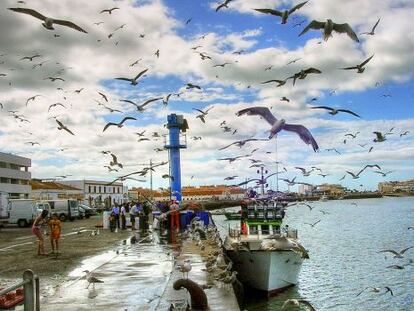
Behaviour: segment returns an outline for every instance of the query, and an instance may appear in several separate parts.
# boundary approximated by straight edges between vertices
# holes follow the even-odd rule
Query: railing
[[[34,274],[32,270],[26,270],[23,274],[23,280],[8,287],[0,291],[0,297],[23,286],[24,298],[23,302],[24,304],[24,311],[40,311],[40,306],[39,283],[39,277]]]

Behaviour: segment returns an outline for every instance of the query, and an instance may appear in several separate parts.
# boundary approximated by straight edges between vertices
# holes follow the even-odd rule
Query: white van
[[[51,215],[55,213],[57,213],[60,220],[63,221],[69,220],[73,221],[74,219],[79,217],[78,201],[76,200],[52,200],[46,202],[50,205],[49,211],[49,215]]]
[[[49,209],[49,204],[45,203],[37,203],[33,200],[29,199],[11,199],[8,203],[8,224],[16,224],[20,227],[24,227],[28,226],[33,223],[34,220],[41,211],[41,209]]]

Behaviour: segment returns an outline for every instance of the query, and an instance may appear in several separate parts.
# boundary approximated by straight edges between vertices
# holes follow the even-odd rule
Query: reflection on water
[[[404,311],[414,310],[414,265],[408,265],[402,270],[389,269],[385,267],[396,264],[401,265],[408,264],[410,259],[414,259],[414,249],[408,250],[404,259],[395,259],[389,254],[378,253],[381,249],[392,249],[399,250],[414,245],[414,230],[407,230],[409,226],[414,226],[414,198],[385,198],[381,199],[369,199],[352,201],[358,204],[346,200],[310,203],[315,207],[311,212],[307,206],[289,206],[284,223],[298,229],[301,242],[310,251],[310,259],[304,262],[297,287],[292,288],[268,301],[249,296],[247,310],[252,311],[278,310],[287,298],[305,298],[311,302],[317,310],[351,311],[355,310],[368,311],[380,310],[389,311],[393,310]],[[358,293],[367,286],[381,287],[388,286],[394,291],[394,297],[389,294],[365,292],[357,297]],[[213,216],[223,234],[227,232],[228,223],[223,216]],[[313,228],[305,223],[313,223],[320,219],[322,221]]]

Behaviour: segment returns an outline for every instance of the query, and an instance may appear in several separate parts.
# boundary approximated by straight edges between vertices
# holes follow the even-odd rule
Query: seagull
[[[108,169],[109,172],[114,172],[112,171],[118,172],[118,170],[116,169],[114,169],[107,165],[108,166],[103,166]]]
[[[36,142],[26,142],[26,144],[29,144],[33,146],[36,145],[40,145],[40,143]]]
[[[297,58],[295,59],[294,59],[288,62],[286,65],[291,65],[289,64],[295,63],[303,58]]]
[[[68,27],[84,33],[88,33],[86,31],[77,25],[72,22],[64,20],[55,19],[48,17],[47,17],[36,11],[32,9],[24,8],[9,8],[9,10],[16,12],[30,15],[38,19],[43,20],[42,24],[46,29],[50,30],[54,30],[53,24],[54,25],[55,24]]]
[[[279,100],[289,102],[291,101],[286,97],[284,96]]]
[[[116,123],[110,122],[106,124],[103,130],[103,132],[108,128],[111,126],[117,126],[119,128],[123,127],[123,123],[127,121],[128,120],[137,120],[136,118],[132,117],[126,117],[123,119],[118,123]]]
[[[337,112],[342,112],[350,114],[355,116],[361,118],[359,115],[354,112],[350,110],[344,109],[339,109],[333,108],[326,106],[314,106],[316,107],[311,107],[311,109],[322,109],[329,110],[328,114],[335,115],[339,113]]]
[[[282,306],[281,311],[287,309],[288,305],[293,305],[297,307],[299,307],[302,305],[303,305],[308,309],[312,311],[316,311],[316,310],[307,300],[301,299],[287,299]]]
[[[375,30],[380,21],[380,18],[379,18],[373,27],[370,32],[364,32],[360,34],[362,35],[373,35],[375,34]]]
[[[19,60],[19,61],[27,59],[31,61],[33,61],[34,58],[42,57],[41,55],[37,54],[36,55],[23,57],[20,59]]]
[[[51,105],[50,105],[48,109],[48,112],[50,112],[50,109],[54,107],[61,106],[65,108],[67,107],[60,103],[56,103]]]
[[[143,104],[139,105],[138,104],[133,102],[134,101],[126,100],[120,100],[120,101],[129,103],[135,106],[139,112],[143,112],[145,110],[144,107],[151,103],[156,101],[161,100],[164,98],[162,97],[158,97],[156,98],[150,99],[144,102]]]
[[[221,158],[217,160],[224,161],[229,161],[229,163],[231,163],[241,158],[247,157],[250,155],[243,155],[234,157]]]
[[[233,145],[236,145],[241,148],[243,146],[248,142],[253,141],[266,141],[269,139],[258,139],[250,138],[248,139],[242,140],[234,142],[224,147],[220,148],[219,149],[219,150],[223,150]]]
[[[101,92],[98,92],[98,94],[102,96],[103,99],[107,102],[108,102],[107,96]]]
[[[409,131],[405,131],[401,133],[400,134],[399,136],[401,137],[406,135],[410,132]]]
[[[266,84],[271,83],[273,82],[279,84],[275,87],[280,87],[286,84],[287,80],[288,79],[282,80],[272,79],[274,80],[270,80],[260,83],[262,84]]]
[[[334,23],[331,19],[327,19],[326,22],[321,22],[314,20],[307,26],[304,29],[299,35],[300,36],[302,35],[311,29],[320,30],[318,29],[323,29],[324,40],[326,41],[332,36],[332,32],[335,31],[339,33],[345,33],[353,40],[357,42],[359,42],[359,40],[357,36],[351,27],[348,23],[340,24]]]
[[[140,137],[142,137],[146,131],[147,130],[143,130],[145,131],[139,132],[134,133]]]
[[[381,290],[381,288],[377,287],[367,287],[361,291],[356,295],[357,297],[361,295],[362,293],[368,289],[372,292],[377,293],[379,293]],[[384,294],[388,293],[389,291],[392,297],[394,295],[393,292],[390,287],[386,286],[387,287],[384,287],[386,291],[385,292]]]
[[[26,100],[26,107],[28,105],[29,101],[33,101],[38,97],[43,95],[35,95],[31,97]]]
[[[225,1],[217,6],[215,10],[217,12],[224,7],[227,8],[228,8],[228,4],[233,0],[225,0]]]
[[[316,141],[308,129],[302,125],[296,124],[289,124],[283,119],[277,120],[270,111],[268,107],[252,107],[241,110],[236,113],[237,117],[245,114],[250,115],[258,115],[265,119],[271,126],[269,138],[270,139],[282,130],[291,131],[297,133],[302,140],[304,142],[309,145],[310,143],[315,152],[320,149]]]
[[[130,85],[134,85],[134,86],[138,84],[138,81],[136,81],[148,71],[148,69],[146,69],[144,70],[139,73],[133,78],[132,79],[128,78],[118,77],[120,78],[114,78],[118,80],[128,81],[132,84]]]
[[[233,180],[239,176],[235,175],[233,176],[229,176],[224,178],[225,181],[232,180]]]
[[[310,225],[312,228],[316,226],[315,225],[319,223],[321,220],[319,220],[314,223],[313,224],[309,223],[304,223]]]
[[[66,81],[62,78],[58,77],[47,77],[42,80],[52,80],[50,81],[55,82],[57,80],[64,81],[62,82]]]
[[[392,258],[404,258],[403,254],[408,250],[414,247],[414,246],[409,247],[404,249],[399,252],[398,252],[394,250],[390,249],[379,251],[379,253],[383,253],[388,252],[394,254],[394,257]]]
[[[300,3],[289,10],[281,11],[270,9],[253,9],[256,11],[263,13],[281,17],[281,24],[286,24],[289,16],[291,14],[295,11],[299,9],[307,3],[309,1],[305,1],[305,2]]]
[[[380,170],[381,170],[380,166],[379,166],[376,164],[372,165],[367,165],[356,174],[353,173],[349,171],[345,171],[353,177],[353,179],[358,179],[360,174],[368,168],[376,167],[377,168]]]
[[[56,122],[59,126],[58,125],[58,130],[64,130],[70,134],[72,135],[76,135],[70,130],[62,123],[56,118],[55,120]]]
[[[288,178],[284,179],[281,179],[281,180],[286,182],[288,185],[289,186],[293,186],[297,183],[295,181],[296,177],[295,176],[292,180],[286,179]]]
[[[206,116],[211,109],[215,107],[213,106],[204,111],[200,109],[194,108],[191,109],[195,110],[199,112],[204,116]]]
[[[112,160],[110,163],[110,166],[115,166],[115,165],[121,168],[123,168],[123,165],[122,164],[118,162],[116,155],[115,156],[112,152],[111,154]]]
[[[305,169],[301,167],[295,167],[295,169],[301,170],[302,173],[304,177],[306,177],[310,176],[311,172],[313,172],[313,169],[312,169],[309,171],[308,171]]]
[[[157,51],[154,53],[155,57],[156,55],[158,59],[160,55],[160,51],[158,48]]]
[[[140,58],[138,59],[129,65],[131,67],[132,67],[138,64],[140,60],[141,62],[142,58]]]
[[[192,267],[191,265],[191,261],[188,259],[178,265],[178,269],[183,273],[183,278],[185,275],[188,280],[188,274],[190,270],[191,272]]]
[[[392,173],[393,171],[382,172],[380,171],[375,171],[373,172],[381,175],[383,176],[381,177],[386,177],[387,175]]]
[[[363,73],[365,69],[364,67],[374,56],[374,54],[360,64],[358,65],[352,66],[350,67],[340,68],[344,70],[349,70],[356,69],[357,71],[357,73]]]
[[[334,151],[338,154],[341,155],[341,153],[335,148],[331,148],[327,149],[324,150],[328,151]]]
[[[88,286],[85,288],[89,288],[90,284],[93,284],[93,288],[95,288],[95,283],[103,283],[105,282],[99,279],[94,276],[93,275],[89,270],[85,270],[82,272],[86,273],[86,279],[88,283]]]
[[[213,66],[213,68],[216,67],[220,67],[224,68],[225,66],[231,64],[227,62],[225,62],[221,64],[217,64]]]
[[[120,8],[118,7],[114,7],[110,9],[105,9],[99,12],[101,13],[98,14],[106,13],[113,14],[111,13],[115,10],[117,10]]]
[[[294,86],[297,79],[301,79],[302,80],[306,78],[308,74],[320,74],[323,72],[315,68],[311,67],[305,70],[301,70],[300,72],[296,73],[292,76],[289,77],[285,80],[289,79],[293,79],[293,84]]]
[[[345,137],[348,136],[352,138],[353,139],[355,139],[360,132],[358,130],[355,134],[349,133],[348,133],[344,135]]]
[[[187,83],[186,85],[186,89],[190,89],[195,88],[201,90],[201,87],[197,85],[191,83]]]
[[[385,136],[387,135],[383,135],[381,132],[373,132],[376,136],[376,138],[372,141],[377,142],[383,142],[387,139],[386,138]]]
[[[74,90],[75,93],[80,94],[84,88],[81,88],[77,90]]]

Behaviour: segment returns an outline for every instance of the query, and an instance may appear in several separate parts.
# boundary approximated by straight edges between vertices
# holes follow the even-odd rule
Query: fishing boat
[[[265,292],[268,297],[296,284],[297,284],[299,274],[303,260],[309,258],[306,249],[298,242],[297,230],[290,228],[286,226],[282,228],[282,222],[287,204],[276,200],[256,198],[243,201],[241,205],[242,209],[240,225],[234,228],[230,228],[227,236],[223,244],[227,254],[231,259],[241,282],[248,287]]]

